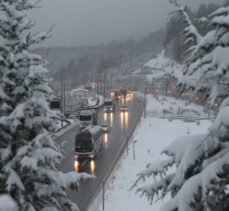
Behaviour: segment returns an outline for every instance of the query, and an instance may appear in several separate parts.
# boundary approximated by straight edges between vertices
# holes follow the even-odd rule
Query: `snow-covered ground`
[[[129,190],[136,180],[137,178],[137,174],[143,170],[147,164],[156,162],[162,158],[160,152],[174,140],[180,136],[195,134],[202,134],[206,133],[211,123],[209,120],[202,120],[199,125],[195,122],[185,122],[181,120],[176,120],[170,121],[166,119],[155,118],[149,116],[144,119],[143,116],[139,126],[135,132],[132,140],[136,140],[135,147],[135,159],[134,161],[133,142],[129,144],[129,153],[124,155],[110,181],[109,185],[106,185],[105,204],[105,210],[114,211],[125,211],[129,210],[138,211],[158,211],[163,202],[164,201],[154,202],[150,206],[150,204],[145,197],[141,197],[139,193],[136,195],[136,188],[130,191]],[[202,113],[203,108],[193,104],[188,105],[183,101],[172,98],[167,98],[161,97],[157,100],[151,96],[148,97],[147,108],[148,111],[156,111],[161,114],[164,109],[168,110],[172,107],[175,113],[179,107],[185,110],[190,109],[194,109],[199,112]],[[102,201],[99,210],[102,211]],[[141,186],[141,182],[137,185]]]

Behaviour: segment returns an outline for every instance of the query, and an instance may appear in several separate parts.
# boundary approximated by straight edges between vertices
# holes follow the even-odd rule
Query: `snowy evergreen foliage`
[[[155,199],[161,199],[168,195],[172,196],[161,208],[162,211],[174,210],[185,211],[201,211],[205,210],[218,211],[225,211],[229,210],[229,106],[228,89],[224,95],[224,100],[221,105],[218,113],[212,125],[209,130],[208,134],[198,135],[190,135],[186,137],[182,137],[172,142],[172,144],[164,149],[162,153],[170,159],[147,166],[146,170],[140,173],[138,179],[134,185],[135,186],[140,179],[144,179],[154,176],[154,182],[138,189],[142,194],[147,196],[151,202]],[[207,17],[202,18],[202,21],[211,25],[211,29],[205,35],[201,36],[193,25],[183,8],[177,4],[178,12],[182,14],[187,25],[185,32],[187,36],[187,42],[191,41],[193,45],[190,49],[191,54],[186,63],[185,80],[181,82],[187,86],[193,85],[192,80],[195,78],[200,79],[201,83],[198,83],[199,89],[204,87],[212,103],[218,97],[223,95],[219,88],[224,82],[228,83],[229,58],[229,6],[222,7]]]
[[[49,103],[52,93],[46,76],[47,70],[41,57],[29,52],[30,47],[49,37],[49,33],[36,34],[32,34],[31,30],[33,23],[26,18],[26,14],[36,6],[28,0],[0,0],[0,194],[7,194],[11,196],[17,204],[19,210],[25,211],[44,210],[78,210],[77,206],[69,200],[66,190],[70,188],[73,190],[78,190],[79,182],[89,177],[83,174],[78,174],[74,172],[66,173],[59,172],[58,169],[62,155],[59,149],[48,135],[55,127],[58,114],[49,109]],[[3,209],[4,203],[0,203],[0,210]]]
[[[192,44],[187,51],[190,52],[190,56],[188,58],[186,62],[187,67],[184,73],[184,77],[181,79],[180,83],[183,89],[188,87],[195,87],[196,91],[201,91],[205,93],[208,98],[210,93],[210,103],[213,103],[217,97],[221,97],[225,98],[228,94],[228,89],[227,82],[229,78],[228,76],[229,64],[228,60],[229,58],[229,50],[228,46],[229,42],[229,23],[228,21],[229,13],[228,7],[222,7],[211,14],[207,17],[203,17],[199,20],[204,24],[210,26],[210,30],[203,36],[199,33],[196,28],[192,23],[190,19],[182,6],[177,9],[186,24],[186,29],[185,27],[184,33],[187,39],[185,44]]]
[[[4,194],[5,195],[0,195],[0,211],[16,211],[17,209],[17,205],[13,199],[8,195]]]

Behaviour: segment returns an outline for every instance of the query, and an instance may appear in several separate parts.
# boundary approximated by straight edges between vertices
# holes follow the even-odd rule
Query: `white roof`
[[[95,112],[95,110],[93,109],[91,110],[82,110],[80,113],[80,115],[89,115]]]

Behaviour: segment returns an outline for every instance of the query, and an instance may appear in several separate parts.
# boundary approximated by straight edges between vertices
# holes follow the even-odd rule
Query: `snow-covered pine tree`
[[[17,204],[19,210],[25,211],[44,210],[78,210],[78,206],[71,202],[66,191],[70,188],[77,191],[80,181],[89,178],[84,174],[78,174],[74,172],[70,172],[65,174],[59,171],[58,168],[62,154],[51,138],[49,134],[55,127],[58,114],[49,109],[49,103],[52,93],[46,76],[47,70],[41,57],[30,52],[30,47],[49,37],[49,33],[34,34],[30,31],[34,24],[26,18],[26,14],[36,6],[28,0],[0,0],[0,194],[9,194]],[[1,202],[0,207],[4,206]]]
[[[163,205],[161,209],[163,211],[173,210],[186,211],[196,210],[201,211],[205,210],[218,211],[225,211],[229,210],[229,106],[228,89],[224,95],[224,100],[221,105],[218,114],[209,130],[209,134],[197,135],[190,135],[187,137],[181,137],[176,140],[169,146],[164,149],[162,153],[170,158],[148,166],[144,171],[140,173],[137,182],[141,179],[153,176],[154,182],[138,189],[142,194],[147,196],[151,202],[156,198],[163,198],[170,193],[171,199]],[[210,84],[212,89],[206,89],[209,95],[209,98],[212,103],[218,96],[223,96],[220,87],[228,83],[229,59],[229,7],[225,6],[220,8],[209,16],[201,19],[211,25],[210,29],[205,35],[200,36],[190,20],[185,31],[188,38],[193,37],[194,44],[191,49],[191,54],[186,64],[187,66],[185,73],[186,80],[182,82],[189,86],[193,84],[189,81],[195,76],[198,76],[202,81]],[[187,12],[177,4],[179,13],[188,20]]]

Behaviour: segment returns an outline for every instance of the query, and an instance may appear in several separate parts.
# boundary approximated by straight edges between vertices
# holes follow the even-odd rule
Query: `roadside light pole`
[[[129,141],[128,137],[126,137],[127,149],[127,157],[129,153]]]
[[[102,207],[104,211],[105,209],[105,181],[103,179],[102,183],[103,189],[103,202]]]
[[[135,160],[135,144],[137,141],[138,140],[134,140],[133,143],[133,160]]]

